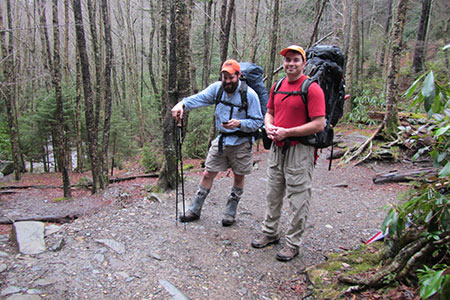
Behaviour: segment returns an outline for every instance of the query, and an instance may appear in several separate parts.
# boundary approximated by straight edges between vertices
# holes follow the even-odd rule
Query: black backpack
[[[344,55],[338,46],[317,45],[307,50],[306,54],[307,58],[307,62],[303,73],[308,77],[301,85],[300,91],[292,92],[287,92],[279,91],[283,78],[277,82],[274,89],[274,93],[286,94],[286,96],[297,94],[301,96],[306,108],[307,120],[310,120],[308,113],[307,102],[308,90],[312,82],[317,82],[321,87],[325,95],[326,113],[325,117],[326,121],[324,130],[316,134],[304,137],[290,138],[292,140],[298,140],[304,144],[313,146],[317,148],[325,148],[332,146],[331,152],[333,152],[334,127],[343,114],[343,109],[345,98],[345,85],[343,68],[344,66]],[[287,148],[289,145],[289,141],[285,142]],[[331,158],[330,160],[330,168],[331,166]]]
[[[303,73],[308,77],[301,85],[300,91],[290,92],[278,91],[284,78],[280,79],[276,84],[274,89],[274,93],[286,94],[286,97],[290,95],[301,95],[306,108],[307,118],[308,122],[310,119],[308,114],[307,103],[308,90],[312,82],[317,82],[321,87],[325,95],[326,113],[325,117],[326,121],[325,127],[323,131],[310,136],[297,138],[301,143],[319,148],[325,148],[333,145],[334,132],[333,128],[343,114],[343,110],[345,93],[345,84],[343,74],[344,57],[342,51],[337,46],[330,46],[318,45],[307,50],[307,62]]]

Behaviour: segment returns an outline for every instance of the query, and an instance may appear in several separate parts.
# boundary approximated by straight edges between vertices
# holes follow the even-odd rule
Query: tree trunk
[[[9,131],[14,168],[15,180],[20,180],[21,176],[21,159],[20,138],[16,115],[15,94],[14,87],[15,83],[14,62],[14,50],[12,34],[13,36],[13,32],[7,28],[12,28],[11,13],[11,5],[10,0],[6,0],[6,14],[8,18],[8,27],[5,27],[3,23],[3,12],[0,4],[0,39],[3,64],[2,72],[2,76],[5,80],[5,84],[2,84],[2,92],[0,96],[5,102],[7,113]],[[7,31],[9,34],[9,39],[5,36]]]
[[[167,107],[164,104],[168,102],[168,60],[167,37],[167,9],[168,1],[160,1],[160,39],[161,63],[160,61],[161,67],[161,115],[160,113],[161,119],[161,127],[164,128],[164,124],[162,119],[166,114]]]
[[[196,73],[197,71],[196,63],[193,62],[193,53],[192,48],[191,41],[189,36],[186,37],[189,39],[188,50],[188,55],[187,59],[188,59],[190,73],[188,74],[189,78],[190,93],[195,90],[196,91],[198,90],[197,79]],[[187,21],[186,19],[187,25],[187,31],[191,33],[192,25],[192,21],[194,4],[193,0],[190,0],[186,2],[187,8]],[[188,125],[187,120],[188,122],[188,118],[186,115],[186,119],[185,128],[186,129]]]
[[[232,34],[232,43],[230,44],[234,45],[232,48],[231,54],[231,58],[233,58],[239,61],[241,58],[239,57],[238,44],[237,32],[236,21],[236,10],[233,10],[232,21],[232,28],[233,26]]]
[[[251,23],[250,36],[249,49],[250,47],[249,58],[250,62],[255,62],[256,60],[257,46],[257,32],[259,15],[260,1],[261,0],[252,0],[251,7],[252,20]]]
[[[203,36],[204,40],[203,59],[202,87],[205,88],[209,83],[209,79],[211,68],[210,60],[211,56],[210,46],[211,42],[211,17],[213,0],[209,0],[204,2],[204,8],[205,12],[204,17],[204,27]]]
[[[346,68],[348,61],[348,56],[350,40],[351,20],[351,15],[350,10],[351,4],[351,0],[344,0],[342,1],[343,9],[343,21],[342,30],[343,48],[343,52],[345,59],[344,70],[345,75],[346,73]],[[348,82],[347,84],[347,90],[348,88]]]
[[[398,103],[399,93],[398,82],[401,50],[403,46],[402,39],[405,22],[408,0],[398,0],[397,11],[392,34],[391,39],[392,51],[390,56],[387,80],[386,107],[386,114],[384,120],[384,126],[383,133],[386,139],[395,139],[396,137],[399,123],[398,118]]]
[[[99,161],[97,147],[98,147],[96,127],[95,126],[94,105],[89,66],[84,28],[80,0],[73,0],[74,20],[75,20],[76,42],[80,57],[83,82],[83,86],[85,102],[85,113],[88,149],[91,165],[91,169],[93,180],[92,192],[95,193],[105,187],[105,183],[101,171],[101,162]]]
[[[356,98],[355,92],[357,83],[356,80],[357,58],[358,36],[358,32],[359,4],[359,0],[353,0],[351,18],[350,43],[346,67],[346,89],[351,96],[344,104],[344,115],[348,113],[352,110],[352,99]]]
[[[100,53],[96,22],[97,20],[97,4],[92,5],[92,0],[87,0],[87,4],[90,30],[91,34],[92,47],[94,59],[95,73],[94,71],[95,78],[94,95],[94,124],[95,128],[94,131],[98,133],[100,115],[101,99],[102,82],[101,69],[101,58],[100,60],[101,53]],[[98,153],[100,159],[102,154]]]
[[[165,114],[162,115],[163,121],[163,148],[165,160],[158,180],[158,185],[161,189],[166,190],[175,188],[175,184],[177,175],[177,161],[174,144],[175,132],[175,125],[171,113],[171,109],[176,103],[178,98],[177,83],[177,42],[179,42],[177,38],[177,30],[181,30],[180,25],[176,22],[180,20],[176,17],[183,18],[179,14],[183,15],[183,9],[186,6],[179,2],[183,0],[171,0],[170,19],[170,33],[169,62],[168,85],[168,97],[166,102],[162,102],[162,106],[165,107]]]
[[[391,26],[392,18],[392,12],[393,0],[387,0],[387,15],[385,27],[383,42],[383,44],[380,55],[380,60],[379,62],[381,68],[385,65],[385,54],[387,50],[389,41],[388,39]]]
[[[149,39],[149,46],[148,63],[148,67],[150,78],[150,80],[154,94],[158,94],[159,92],[156,82],[153,67],[153,50],[154,46],[153,42],[156,30],[156,25],[155,8],[154,1],[150,0],[150,9],[151,29]]]
[[[420,21],[418,30],[415,50],[414,54],[413,65],[414,72],[418,73],[425,69],[424,63],[425,61],[425,55],[426,57],[425,50],[426,50],[425,45],[426,38],[431,7],[432,0],[422,0],[422,9]]]
[[[65,20],[64,29],[65,29],[64,34],[64,67],[63,65],[64,71],[64,76],[67,83],[68,85],[69,83],[70,64],[69,57],[69,52],[70,26],[70,19],[69,15],[70,9],[69,0],[64,0],[64,22]]]
[[[51,52],[50,42],[47,23],[46,2],[40,2],[41,13],[40,14],[40,19],[39,21],[42,28],[41,33],[41,40],[43,49],[46,53],[43,57],[48,59],[44,59],[47,70],[51,76],[51,82],[53,85],[53,60]],[[51,122],[50,126],[51,128],[51,139],[53,152],[57,154],[54,155],[54,171],[59,172],[62,168],[62,159],[59,153],[58,131],[56,127],[56,122]],[[50,84],[45,84],[50,94]]]
[[[76,66],[75,83],[76,87],[75,114],[74,118],[75,118],[76,141],[77,155],[77,172],[83,172],[83,144],[81,128],[81,107],[82,85],[81,62],[78,49],[76,49]]]
[[[278,50],[277,40],[279,39],[277,34],[279,30],[278,29],[280,25],[280,0],[273,0],[273,13],[272,26],[270,38],[270,55],[267,62],[266,67],[266,75],[267,73],[266,86],[267,90],[270,91],[272,86],[274,73],[274,66]]]
[[[178,100],[191,95],[190,62],[190,38],[189,40],[190,32],[190,17],[189,12],[191,8],[185,1],[175,1],[176,9],[176,18],[175,23],[176,29],[176,48],[177,92]],[[177,103],[177,99],[172,103],[170,103],[171,107]]]
[[[106,53],[105,58],[104,77],[104,116],[103,133],[102,142],[103,164],[103,174],[107,179],[108,173],[108,149],[110,137],[110,127],[112,111],[112,101],[111,78],[111,71],[114,57],[113,53],[111,31],[111,25],[108,7],[108,0],[102,0],[101,4],[101,8],[102,16],[104,26],[105,47]],[[105,180],[106,184],[109,180]]]
[[[319,7],[318,8],[316,11],[316,16],[315,18],[313,31],[311,35],[310,41],[308,45],[308,48],[311,48],[317,40],[318,38],[318,34],[319,24],[325,7],[328,0],[322,0],[320,4],[320,1],[315,4]]]
[[[53,42],[54,46],[53,53],[52,81],[55,91],[55,96],[56,104],[55,115],[56,125],[55,123],[56,134],[57,154],[59,158],[60,166],[60,170],[62,174],[64,197],[67,198],[71,198],[70,177],[69,179],[66,151],[66,139],[64,127],[64,115],[63,100],[60,80],[61,80],[60,38],[59,33],[58,10],[58,0],[53,0],[53,7],[52,11],[53,17]],[[49,52],[49,58],[51,55]]]
[[[220,54],[221,64],[227,59],[228,53],[229,38],[230,36],[232,20],[233,12],[235,9],[235,0],[230,0],[229,6],[227,4],[228,0],[223,0],[222,5],[221,15],[220,44]],[[227,5],[229,10],[227,12]]]

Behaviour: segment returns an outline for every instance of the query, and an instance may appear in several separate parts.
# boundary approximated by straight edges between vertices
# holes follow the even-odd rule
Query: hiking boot
[[[227,201],[226,208],[223,219],[222,220],[222,225],[226,227],[230,226],[235,223],[235,216],[237,211],[237,207],[242,195],[243,191],[241,188],[236,188],[238,187],[233,186],[230,194]]]
[[[264,235],[264,234],[259,237],[255,239],[251,242],[252,247],[257,248],[263,248],[272,244],[275,244],[279,242],[280,238],[280,236],[278,235],[272,236]]]
[[[235,217],[228,214],[224,214],[224,216],[222,220],[222,224],[225,228],[226,227],[233,225],[235,222]]]
[[[183,216],[182,213],[179,217],[181,222],[190,222],[194,221],[199,220],[200,216],[197,215],[190,210],[187,210]]]
[[[284,248],[279,251],[276,255],[276,259],[280,261],[286,262],[291,260],[298,255],[299,252],[297,248],[293,248],[288,246],[285,246]]]

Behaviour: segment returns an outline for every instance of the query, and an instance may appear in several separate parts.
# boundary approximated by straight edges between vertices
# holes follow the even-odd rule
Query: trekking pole
[[[178,222],[178,206],[179,186],[178,188],[179,182],[179,176],[181,180],[181,192],[182,200],[183,218],[185,215],[185,204],[184,181],[183,167],[182,150],[182,144],[183,126],[183,122],[181,119],[180,123],[177,123],[176,126],[177,130],[176,131],[176,157],[177,163],[176,186],[176,225]],[[184,224],[184,228],[186,229],[186,224]]]

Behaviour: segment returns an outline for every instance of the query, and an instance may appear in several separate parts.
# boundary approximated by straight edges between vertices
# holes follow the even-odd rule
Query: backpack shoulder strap
[[[301,96],[304,103],[305,107],[307,107],[307,102],[308,90],[310,86],[313,82],[313,80],[309,77],[307,77],[303,82],[300,89]]]
[[[221,100],[223,93],[223,89],[222,85],[221,85],[216,95],[215,100],[215,104],[217,105]]]
[[[280,79],[279,79],[276,84],[274,89],[273,92],[275,94],[278,92],[283,80],[286,78],[284,77]]]
[[[241,79],[240,84],[241,82],[239,90],[241,99],[241,110],[242,108],[246,110],[247,113],[248,109],[248,101],[247,94],[248,86],[246,80],[242,80]]]
[[[309,77],[307,77],[303,82],[300,89],[300,92],[302,100],[305,106],[305,110],[308,122],[310,121],[310,120],[307,103],[308,103],[308,90],[310,86],[314,81]]]

